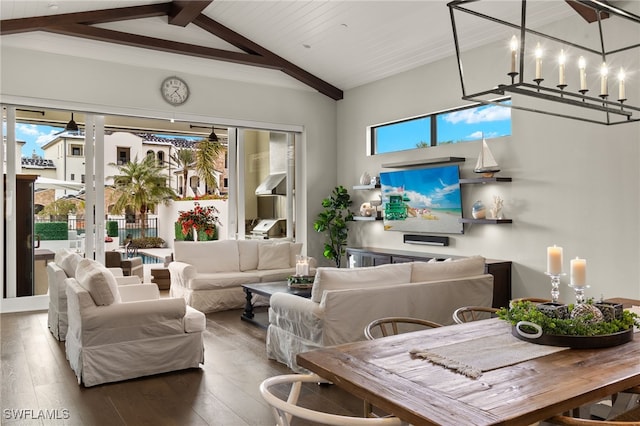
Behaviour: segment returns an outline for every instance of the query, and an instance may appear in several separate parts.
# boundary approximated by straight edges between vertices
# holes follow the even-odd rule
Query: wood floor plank
[[[47,312],[36,312],[1,314],[0,321],[2,380],[0,385],[2,413],[5,409],[42,410],[68,410],[69,418],[48,421],[32,420],[0,419],[1,425],[68,425],[97,426],[180,425],[249,426],[274,424],[270,410],[259,393],[258,386],[267,377],[291,373],[287,367],[266,357],[266,331],[240,320],[242,309],[207,314],[207,329],[204,334],[205,362],[200,368],[168,373],[87,388],[79,385],[66,359],[64,343],[56,340],[47,330]],[[306,384],[301,400],[311,408],[349,415],[361,415],[362,401],[337,387]],[[295,425],[307,425],[302,421],[296,421]]]

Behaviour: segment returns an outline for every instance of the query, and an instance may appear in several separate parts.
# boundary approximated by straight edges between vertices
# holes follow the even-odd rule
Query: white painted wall
[[[403,244],[402,233],[383,230],[382,222],[356,222],[350,225],[350,244],[360,246],[368,246],[453,255],[482,255],[486,257],[513,261],[513,296],[550,297],[550,281],[546,275],[546,247],[555,244],[564,247],[564,269],[569,272],[569,260],[578,256],[587,260],[587,280],[591,287],[586,294],[591,297],[640,297],[640,228],[638,219],[640,210],[640,123],[605,126],[514,110],[512,137],[490,141],[491,149],[502,169],[499,175],[512,177],[514,182],[488,185],[467,185],[462,188],[464,213],[468,218],[473,201],[481,199],[489,206],[495,193],[505,198],[504,214],[515,222],[511,225],[465,225],[465,235],[450,235],[450,247],[429,247]],[[474,177],[473,169],[479,150],[479,141],[370,157],[365,154],[365,128],[369,125],[423,114],[463,105],[456,63],[454,57],[345,92],[345,99],[338,103],[338,183],[350,188],[356,184],[364,170],[373,175],[380,173],[382,163],[450,156],[466,157],[466,162],[461,164],[461,177]],[[370,191],[352,191],[355,210],[363,202],[377,197],[377,193]],[[640,78],[636,72],[633,85],[633,105],[640,104]],[[570,299],[574,293],[566,285],[569,281],[568,276],[562,279],[561,298]],[[497,62],[489,60],[485,72],[493,72],[492,65]],[[640,69],[639,57],[629,69]]]

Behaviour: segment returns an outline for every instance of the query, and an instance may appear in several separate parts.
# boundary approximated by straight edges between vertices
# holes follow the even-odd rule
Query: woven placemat
[[[505,333],[504,335],[485,337],[425,350],[414,349],[409,352],[414,356],[425,359],[431,362],[442,366],[474,379],[479,378],[484,372],[519,363],[568,349],[564,347],[538,345],[520,340],[510,334]]]

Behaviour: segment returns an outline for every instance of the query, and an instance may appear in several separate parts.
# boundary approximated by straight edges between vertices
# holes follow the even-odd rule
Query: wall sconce
[[[480,0],[455,0],[448,3],[463,95],[461,99],[607,125],[640,121],[640,102],[640,72],[631,70],[640,70],[640,16],[598,0],[569,0],[565,2],[533,2],[528,10],[527,0],[519,2],[500,2],[500,6],[491,8],[492,16],[486,11],[492,3]],[[478,33],[470,34],[479,27],[478,22],[483,24],[485,40],[501,37],[502,41],[480,46]],[[554,13],[562,5],[567,7],[567,14]],[[512,102],[506,104],[498,102],[510,97]],[[549,7],[556,7],[550,13],[543,10]],[[636,80],[630,84],[630,74]]]

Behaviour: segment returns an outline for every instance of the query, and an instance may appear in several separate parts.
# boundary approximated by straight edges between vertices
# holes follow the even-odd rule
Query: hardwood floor
[[[259,384],[264,378],[291,372],[287,367],[266,357],[265,343],[266,331],[240,320],[241,310],[207,314],[207,329],[204,336],[205,346],[205,362],[200,368],[158,375],[88,388],[79,385],[66,359],[64,344],[54,339],[47,329],[47,311],[0,314],[1,344],[1,400],[0,425],[160,425],[271,425],[275,424],[269,409],[258,391]],[[321,386],[310,384],[305,386],[301,400],[308,407],[340,414],[357,416],[362,414],[362,401],[334,386]],[[297,420],[296,425],[309,424]]]

